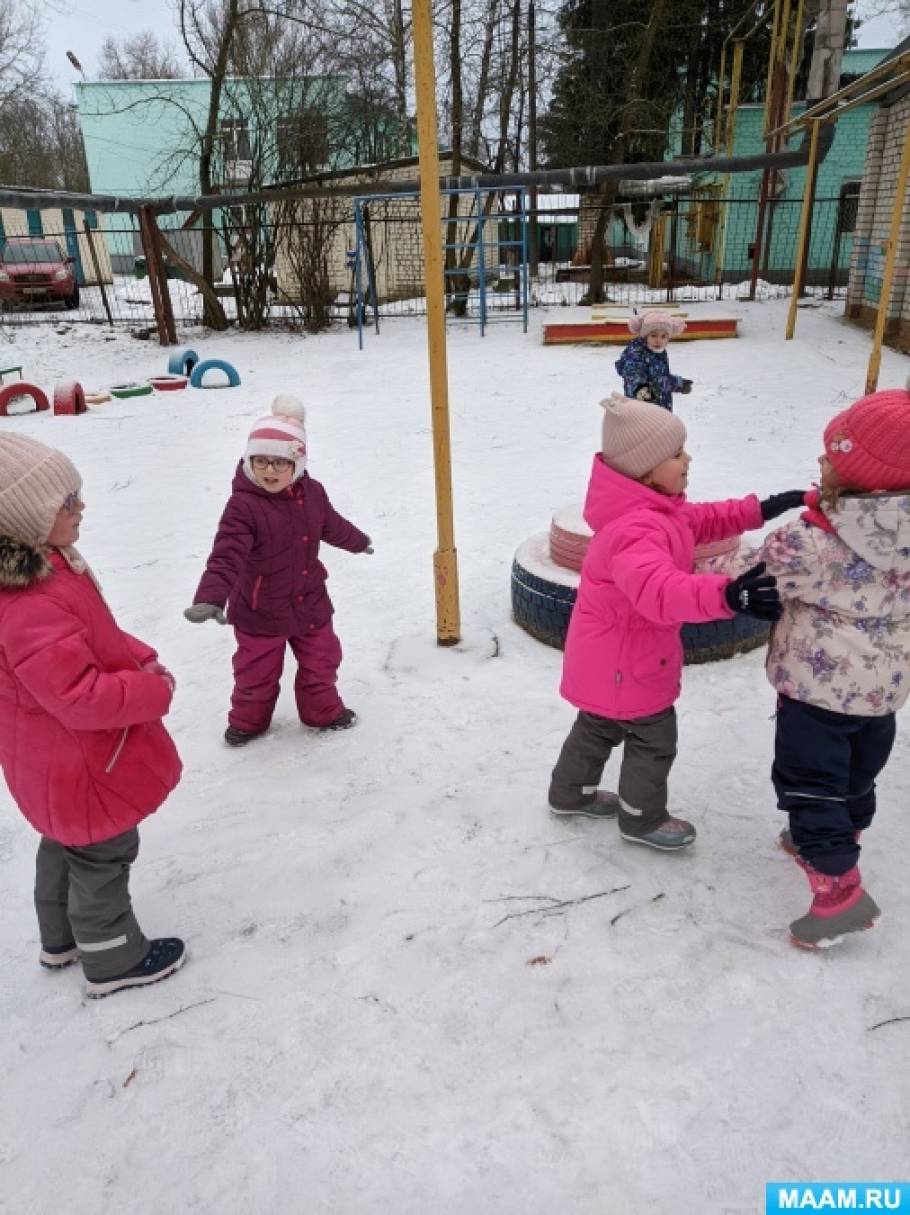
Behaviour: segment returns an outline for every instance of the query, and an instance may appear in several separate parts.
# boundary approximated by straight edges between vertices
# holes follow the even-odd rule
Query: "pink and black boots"
[[[879,907],[863,888],[859,869],[855,866],[842,875],[834,876],[821,873],[802,860],[797,860],[807,877],[813,896],[809,912],[790,924],[790,935],[795,944],[808,948],[828,947],[846,934],[870,928],[881,913]]]

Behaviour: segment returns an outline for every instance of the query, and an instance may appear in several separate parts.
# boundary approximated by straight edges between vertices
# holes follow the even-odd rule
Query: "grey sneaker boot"
[[[42,947],[39,956],[40,966],[50,970],[59,970],[67,967],[79,959],[80,955],[79,950],[75,943],[60,947]]]
[[[550,803],[550,812],[557,816],[583,816],[598,819],[611,819],[616,817],[620,806],[619,798],[616,793],[603,790],[597,790],[593,801],[576,808],[569,809],[558,807]]]
[[[657,827],[649,831],[634,834],[620,826],[620,833],[623,839],[629,842],[644,844],[662,851],[676,851],[691,845],[696,837],[695,827],[687,821],[669,815],[666,820]]]

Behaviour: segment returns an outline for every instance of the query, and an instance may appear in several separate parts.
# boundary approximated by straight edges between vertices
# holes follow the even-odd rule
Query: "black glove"
[[[801,507],[804,503],[805,493],[801,491],[787,491],[772,495],[760,502],[762,516],[765,521],[773,519],[788,511]]]
[[[727,604],[735,613],[748,615],[761,620],[775,621],[780,618],[782,610],[775,577],[765,574],[766,565],[762,561],[728,584],[724,593]]]
[[[691,393],[693,386],[693,381],[689,379],[683,378],[681,380],[681,386],[679,390],[682,394],[687,395]]]
[[[647,385],[642,385],[635,390],[633,398],[649,402],[654,401],[650,387]]]

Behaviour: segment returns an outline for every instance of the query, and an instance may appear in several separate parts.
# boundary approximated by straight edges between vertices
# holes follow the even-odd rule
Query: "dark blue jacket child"
[[[650,401],[673,412],[672,392],[690,393],[693,382],[671,373],[665,347],[669,340],[683,331],[685,324],[681,319],[662,312],[648,312],[640,316],[633,316],[629,322],[629,328],[636,336],[625,349],[615,365],[623,380],[624,396]],[[648,342],[649,335],[659,348],[655,349]],[[660,336],[664,334],[666,338],[660,347]]]

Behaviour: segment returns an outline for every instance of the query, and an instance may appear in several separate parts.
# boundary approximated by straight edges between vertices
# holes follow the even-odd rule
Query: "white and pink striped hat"
[[[305,407],[299,399],[287,394],[279,394],[273,401],[270,415],[257,420],[249,435],[243,459],[244,470],[250,479],[255,480],[250,462],[252,456],[261,455],[291,459],[295,461],[294,482],[304,474],[307,462],[307,448],[305,424]]]

